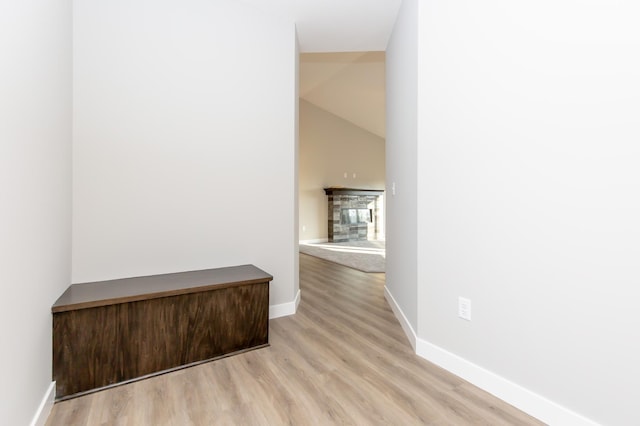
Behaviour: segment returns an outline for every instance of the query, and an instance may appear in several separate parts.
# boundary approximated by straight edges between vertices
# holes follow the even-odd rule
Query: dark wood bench
[[[252,265],[121,279],[71,285],[52,307],[53,321],[53,378],[56,382],[56,400],[63,400],[105,388],[172,371],[233,354],[268,346],[269,283],[274,277]]]

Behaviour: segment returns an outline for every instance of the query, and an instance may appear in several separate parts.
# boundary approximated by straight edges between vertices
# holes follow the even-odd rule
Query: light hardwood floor
[[[55,404],[47,425],[321,425],[343,424],[364,425],[540,425],[538,421],[453,375],[416,356],[383,296],[384,274],[368,274],[305,255],[300,255],[300,283],[302,299],[296,315],[270,321],[270,347],[257,350]]]

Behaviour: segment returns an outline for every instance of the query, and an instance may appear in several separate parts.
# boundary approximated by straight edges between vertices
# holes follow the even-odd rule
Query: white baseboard
[[[295,314],[297,310],[300,300],[301,294],[299,289],[294,300],[294,301],[276,305],[270,305],[269,310],[269,319],[272,319],[281,317]]]
[[[467,360],[425,340],[418,338],[417,343],[416,354],[460,377],[538,419],[550,425],[575,426],[598,426],[595,422],[517,384],[497,374],[487,370]]]
[[[597,423],[507,379],[427,341],[418,337],[389,290],[385,286],[385,297],[410,341],[417,355],[460,377],[472,384],[488,392],[528,414],[552,426],[558,425],[565,426],[599,426]]]
[[[55,382],[51,382],[29,426],[44,426],[53,407],[55,400]]]
[[[389,304],[394,314],[399,321],[401,326],[409,340],[412,347],[416,352],[416,344],[417,336],[410,323],[406,317],[393,296],[390,292],[387,286],[384,286],[384,292],[385,298]]]
[[[323,238],[319,239],[300,240],[299,243],[300,244],[313,244],[326,243],[328,242],[328,238]]]

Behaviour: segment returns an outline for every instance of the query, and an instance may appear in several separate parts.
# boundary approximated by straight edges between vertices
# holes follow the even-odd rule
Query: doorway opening
[[[299,74],[299,158],[298,168],[299,238],[301,252],[329,249],[332,258],[361,256],[363,258],[382,257],[382,268],[375,266],[375,272],[384,272],[385,244],[385,93],[385,52],[322,53],[306,53],[300,55]]]

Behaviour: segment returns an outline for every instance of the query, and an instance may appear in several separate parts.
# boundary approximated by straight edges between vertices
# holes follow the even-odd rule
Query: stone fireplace
[[[323,188],[328,198],[328,242],[341,242],[363,240],[376,240],[383,237],[383,218],[382,211],[384,190],[376,190],[345,188]]]

